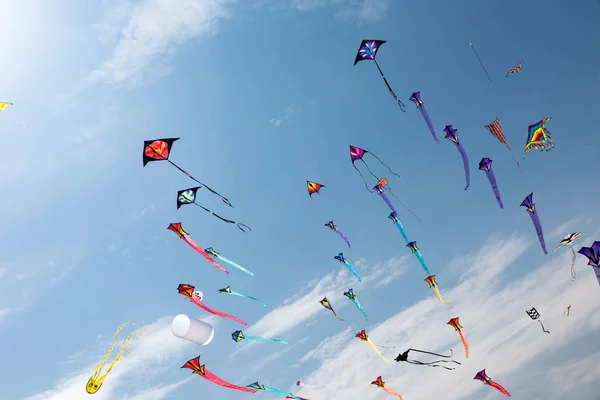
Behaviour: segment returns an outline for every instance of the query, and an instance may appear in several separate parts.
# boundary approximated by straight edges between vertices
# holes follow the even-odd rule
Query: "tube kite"
[[[463,331],[463,327],[460,325],[458,317],[450,319],[446,324],[450,325],[455,328],[455,329],[458,333],[463,344],[465,352],[465,357],[469,359],[469,346]]]
[[[262,385],[257,382],[255,382],[251,384],[246,387],[252,388],[256,390],[262,390],[277,394],[283,396],[289,396],[286,398],[300,399],[300,398],[291,393],[283,391],[268,387],[269,386]]]
[[[523,61],[522,61],[517,64],[517,65],[510,69],[506,75],[506,77],[510,77],[508,76],[513,75],[519,74],[520,71],[523,63]]]
[[[351,288],[347,291],[342,294],[345,296],[354,303],[357,308],[363,315],[368,322],[368,317],[353,291],[353,288]]]
[[[565,310],[563,313],[564,316],[570,316],[570,312],[571,306],[570,304]],[[599,281],[600,283],[600,278]]]
[[[240,391],[254,394],[257,390],[253,388],[249,388],[236,385],[230,383],[225,381],[207,370],[206,369],[204,364],[200,366],[200,355],[195,358],[188,360],[181,368],[191,369],[193,374],[196,374],[202,377],[215,384],[232,389]]]
[[[309,196],[310,198],[314,193],[320,194],[319,192],[322,187],[326,187],[326,186],[312,181],[308,181],[307,179],[307,188]]]
[[[507,390],[502,386],[495,382],[488,376],[487,375],[485,369],[481,370],[483,371],[478,372],[474,378],[473,379],[475,380],[479,380],[485,384],[495,388],[503,394],[508,396],[510,397],[511,396]]]
[[[327,223],[323,225],[325,226],[336,232],[347,244],[350,249],[351,247],[350,243],[349,241],[345,234],[337,228],[337,227],[332,220]]]
[[[434,128],[424,104],[420,96],[420,92],[414,92],[409,99],[409,100],[414,102],[417,107],[420,111],[433,137],[435,141],[439,144],[439,140],[436,135]]]
[[[446,133],[445,138],[453,142],[456,146],[462,158],[465,172],[466,184],[465,190],[467,190],[470,184],[470,171],[468,159],[467,155],[458,137],[457,130],[452,127],[452,125],[448,125],[443,129]]]
[[[583,232],[575,232],[565,236],[557,246],[554,251],[555,252],[562,247],[569,246],[571,249],[573,255],[571,269],[571,280],[576,280],[576,272],[574,268],[577,256],[573,246],[575,239],[579,236],[583,234]]]
[[[377,354],[381,359],[387,362],[389,362],[382,354],[375,344],[371,341],[365,330],[364,329],[354,335],[356,336],[355,337],[360,339],[368,344]]]
[[[409,239],[408,238],[405,230],[403,226],[400,221],[396,211],[394,211],[388,216],[394,223],[398,228],[400,232],[407,244],[409,243]]]
[[[409,247],[418,260],[425,271],[427,275],[430,275],[430,271],[428,269],[418,247],[417,246],[416,241],[412,241],[405,246]]]
[[[396,212],[396,211],[386,194],[384,193],[384,189],[388,184],[388,180],[384,177],[382,177],[373,188],[374,191],[380,195],[380,196],[392,211],[392,212]]]
[[[472,43],[471,41],[469,44],[469,46],[470,46],[477,57],[482,68],[486,74],[486,75],[491,83],[492,81],[486,69],[483,64],[481,59],[478,53]]]
[[[494,172],[492,168],[492,160],[488,158],[482,158],[479,164],[479,170],[485,171],[487,177],[490,183],[500,208],[504,208],[498,188]]]
[[[541,224],[540,219],[534,202],[533,204],[533,192],[526,197],[520,205],[521,206],[526,207],[527,211],[529,214],[536,230],[537,235],[544,253],[547,254],[547,252]]]
[[[362,282],[360,277],[359,275],[352,265],[347,262],[343,255],[343,253],[339,253],[338,255],[333,258],[337,260],[346,266],[352,274],[356,277],[359,282]]]
[[[398,104],[399,108],[406,113],[405,106],[398,97],[390,86],[377,61],[376,58],[377,53],[382,44],[387,42],[383,40],[362,40],[360,47],[355,58],[354,66],[359,62],[365,60],[372,60],[375,64],[390,94],[394,98]]]
[[[318,302],[325,308],[331,310],[333,314],[338,320],[343,321],[343,320],[339,318],[339,317],[333,308],[327,297],[324,297],[323,299]]]
[[[551,151],[554,146],[554,141],[550,135],[550,131],[543,125],[552,119],[549,117],[530,125],[527,128],[527,140],[525,143],[525,153],[523,153],[523,160],[529,151],[533,150]]]
[[[437,284],[436,281],[435,276],[437,275],[432,275],[427,277],[424,281],[428,283],[430,287],[438,299],[442,304],[450,304],[450,302],[446,302],[442,297]]]
[[[544,332],[549,334],[550,332],[547,330],[545,328],[542,322],[539,318],[540,318],[540,314],[536,309],[535,307],[530,310],[527,310],[526,312],[532,320],[537,320],[540,324],[543,331]]]
[[[230,285],[226,287],[218,290],[219,293],[232,295],[235,296],[247,298],[253,300],[254,300],[260,303],[265,307],[267,307],[265,303],[262,301],[254,297],[250,296],[237,292],[231,290]]]
[[[167,229],[174,232],[182,239],[191,247],[199,253],[209,261],[216,267],[227,274],[230,272],[225,269],[211,257],[197,244],[192,239],[187,232],[183,230],[181,223],[171,223]]]
[[[174,142],[180,139],[178,138],[164,138],[162,139],[148,140],[144,141],[143,164],[144,168],[149,162],[158,161],[168,161],[173,166],[190,178],[214,194],[220,197],[223,202],[233,208],[233,206],[228,199],[195,178],[190,174],[169,159],[170,153]]]
[[[194,187],[178,191],[177,196],[177,209],[179,209],[182,205],[193,204],[214,216],[223,221],[227,223],[234,224],[243,232],[246,232],[243,227],[251,230],[251,228],[243,223],[239,223],[235,221],[227,219],[222,217],[205,207],[197,203],[196,204],[197,191],[202,187],[200,186],[198,187]]]
[[[325,386],[319,386],[309,385],[304,383],[299,380],[296,382],[296,386],[303,386],[309,388],[325,388]]]
[[[211,256],[224,262],[252,276],[254,276],[254,274],[250,271],[236,263],[222,256],[211,247],[208,248],[204,250],[204,251]]]
[[[126,327],[133,324],[128,322],[119,326],[112,339],[111,346],[102,361],[97,366],[92,376],[88,381],[86,385],[86,392],[90,394],[94,394],[98,392],[108,375],[112,370],[115,365],[125,357],[129,350],[129,347],[134,337],[142,334],[147,328],[143,328],[128,335],[119,346],[117,350],[117,353],[114,359],[110,364],[106,372],[102,376],[102,370],[107,362],[114,349],[117,335]]]
[[[520,172],[521,171],[520,166],[517,160],[509,146],[505,137],[503,133],[503,130],[499,122],[498,117],[489,125],[485,125],[485,128],[503,144],[506,146],[509,151]]]
[[[396,397],[400,400],[402,400],[402,396],[388,387],[382,379],[381,375],[374,381],[370,383],[374,385],[375,385],[390,394]]]
[[[410,360],[408,359],[410,351],[422,353],[432,355],[438,356],[444,358],[452,358],[453,354],[452,350],[450,350],[451,354],[448,356],[426,351],[419,350],[410,348],[404,352],[399,354],[395,360],[397,362],[406,362],[410,364],[426,366],[433,367],[441,367],[447,370],[454,370],[456,367],[448,367],[437,363],[454,363],[460,365],[462,364],[458,361],[450,360],[440,360],[429,362],[423,362],[415,360]]]
[[[599,283],[600,285],[600,241],[595,241],[591,247],[581,247],[578,253],[583,255],[588,258],[588,265],[592,266]]]
[[[225,313],[218,311],[212,309],[206,306],[203,302],[203,293],[199,291],[194,291],[195,287],[191,285],[187,284],[180,284],[177,289],[179,293],[185,296],[185,299],[190,301],[206,311],[211,314],[238,322],[244,326],[248,324],[240,319]]]
[[[239,342],[243,340],[252,341],[267,341],[284,344],[289,344],[285,341],[276,339],[267,338],[258,336],[246,336],[240,329],[236,331],[231,334],[232,338],[235,342]]]

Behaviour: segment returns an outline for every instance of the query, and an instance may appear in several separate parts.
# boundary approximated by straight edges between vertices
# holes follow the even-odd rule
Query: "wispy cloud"
[[[151,387],[151,388],[141,391],[130,397],[126,396],[120,400],[161,400],[166,398],[169,394],[190,381],[195,378],[190,377],[181,381],[168,385]]]
[[[335,17],[342,20],[357,22],[361,24],[365,23],[370,24],[376,23],[385,17],[391,4],[391,0],[292,0],[291,7],[299,11],[312,11],[329,6],[338,8],[342,8],[335,13]]]
[[[582,228],[576,228],[583,223],[584,218],[582,216],[578,216],[567,221],[560,225],[550,232],[549,237],[555,239],[561,239],[568,234],[576,231]]]
[[[283,112],[283,116],[279,118],[272,118],[269,120],[269,124],[270,123],[276,127],[279,127],[282,123],[282,122],[286,120],[290,120],[293,116],[301,111],[300,107],[299,107],[295,104],[291,104],[286,107],[285,108]]]

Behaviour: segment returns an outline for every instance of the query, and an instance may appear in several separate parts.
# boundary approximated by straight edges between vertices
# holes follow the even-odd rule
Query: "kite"
[[[236,385],[227,382],[213,374],[206,369],[204,364],[200,366],[200,355],[195,358],[189,360],[180,368],[186,368],[191,369],[193,374],[196,374],[206,379],[211,382],[221,386],[240,391],[254,394],[257,390],[253,388],[249,388]]]
[[[382,177],[373,188],[374,191],[380,195],[380,196],[392,211],[392,212],[396,212],[396,211],[386,194],[384,193],[384,189],[388,184],[388,180],[384,177]]]
[[[422,365],[432,367],[441,367],[447,370],[454,370],[454,367],[446,367],[437,363],[447,363],[451,362],[456,364],[461,365],[461,363],[457,361],[451,360],[440,360],[429,362],[423,362],[415,360],[408,360],[410,350],[411,351],[416,352],[438,356],[444,358],[452,358],[453,354],[452,350],[450,350],[451,354],[448,356],[430,352],[410,348],[404,352],[399,354],[395,360],[397,362],[405,362],[416,365]]]
[[[542,322],[539,318],[540,318],[540,314],[536,309],[534,306],[531,310],[527,310],[526,312],[532,320],[537,320],[540,324],[543,331],[544,332],[549,334],[550,332],[546,330]]]
[[[583,255],[589,259],[588,265],[592,266],[599,283],[600,283],[600,241],[595,241],[591,247],[583,247],[577,252]]]
[[[507,147],[509,151],[519,170],[521,172],[520,166],[517,160],[509,146],[505,137],[503,133],[503,130],[499,122],[498,117],[489,125],[485,125],[485,128],[503,144]]]
[[[565,310],[563,314],[565,316],[569,316],[570,314],[571,305],[569,305]]]
[[[310,400],[305,398],[293,396],[288,395],[287,394],[286,399],[290,399],[305,400]]]
[[[439,140],[437,137],[431,121],[427,111],[423,102],[420,96],[420,92],[414,92],[409,99],[409,100],[414,102],[417,107],[420,111],[435,141],[439,144]]]
[[[382,44],[387,42],[383,40],[362,40],[361,44],[358,51],[355,59],[354,66],[359,62],[363,60],[373,60],[388,90],[391,95],[397,102],[400,108],[403,112],[407,112],[404,108],[405,106],[398,97],[393,90],[389,84],[378,63],[376,59],[377,52]]]
[[[472,49],[477,57],[482,68],[486,74],[490,82],[492,82],[492,81],[486,69],[483,64],[481,59],[478,53],[472,43],[470,41],[469,45]]]
[[[10,105],[14,105],[13,103],[9,102],[0,102],[0,112],[4,112],[6,108]]]
[[[377,386],[381,388],[385,391],[391,395],[395,396],[399,399],[402,400],[402,396],[388,387],[382,379],[381,375],[374,381],[370,383]]]
[[[254,276],[254,274],[250,271],[236,263],[222,256],[211,247],[208,248],[204,250],[204,251],[211,256],[224,262],[252,276]]]
[[[503,394],[508,396],[510,397],[511,396],[507,390],[502,386],[495,382],[486,374],[485,369],[483,369],[483,370],[477,373],[476,376],[472,379],[481,381],[486,385],[488,385],[495,388]]]
[[[286,398],[300,399],[300,398],[291,393],[282,391],[263,385],[262,385],[257,382],[255,382],[247,386],[256,390],[262,390],[284,396],[288,396]]]
[[[463,331],[463,327],[460,325],[458,317],[450,319],[446,324],[450,325],[455,328],[455,329],[458,333],[463,344],[465,352],[465,357],[469,359],[469,346]]]
[[[380,358],[387,362],[389,362],[382,354],[375,344],[371,341],[365,330],[364,329],[359,332],[359,333],[355,334],[355,337],[360,339],[365,342],[377,353]]]
[[[360,277],[356,270],[353,267],[353,266],[346,261],[343,255],[343,253],[339,253],[338,255],[333,258],[339,261],[339,262],[344,264],[357,279],[360,282],[362,282]]]
[[[350,249],[351,247],[350,242],[343,232],[339,230],[335,224],[334,225],[333,221],[330,221],[327,223],[323,225],[325,226],[336,232],[347,244]]]
[[[470,172],[468,158],[466,153],[460,142],[458,137],[457,130],[452,127],[452,125],[448,125],[443,129],[446,133],[445,138],[453,142],[456,146],[462,158],[465,172],[466,182],[467,184],[464,190],[467,190],[470,184]]]
[[[193,204],[199,207],[214,216],[227,223],[234,224],[242,231],[247,232],[241,227],[245,227],[250,230],[252,229],[243,223],[239,223],[235,221],[224,218],[213,212],[207,208],[195,202],[196,198],[197,190],[201,188],[201,186],[197,187],[194,187],[178,191],[177,196],[177,210],[183,205],[189,204]]]
[[[573,246],[573,243],[577,237],[583,234],[583,232],[575,232],[570,234],[569,234],[563,238],[554,251],[555,253],[560,247],[570,246],[573,255],[571,269],[571,280],[576,280],[576,272],[574,268],[577,256]]]
[[[368,322],[368,317],[353,291],[353,288],[351,288],[347,291],[342,294],[345,296],[354,303],[357,308],[363,315]]]
[[[417,246],[416,241],[412,241],[405,246],[409,247],[418,260],[425,271],[427,275],[430,275],[430,272],[427,267],[418,247]]]
[[[192,318],[185,314],[179,314],[172,320],[171,329],[172,334],[178,338],[183,339],[201,346],[205,346],[210,344],[214,338],[214,327],[206,322]]]
[[[113,351],[117,335],[126,327],[133,324],[128,322],[119,326],[113,337],[110,347],[104,358],[96,368],[93,375],[88,381],[86,385],[86,392],[93,395],[99,391],[103,383],[115,365],[125,357],[129,350],[129,347],[134,337],[142,334],[147,329],[143,328],[128,335],[119,346],[115,358],[110,364],[106,372],[102,376],[102,370]]]
[[[177,165],[169,159],[170,153],[174,142],[180,139],[178,138],[165,138],[161,139],[149,140],[144,141],[143,164],[144,168],[149,162],[158,161],[168,161],[173,166],[190,178],[214,194],[220,197],[223,202],[233,208],[233,206],[228,199],[195,178],[186,171]]]
[[[218,290],[219,293],[225,294],[229,294],[235,296],[242,297],[257,301],[261,303],[264,307],[267,307],[265,303],[262,301],[254,297],[239,293],[231,290],[230,285],[226,287]]]
[[[536,230],[537,235],[544,253],[547,254],[547,252],[541,224],[540,219],[534,202],[533,204],[533,192],[526,197],[520,205],[526,208],[530,216]]]
[[[357,167],[356,168],[355,162],[358,160],[362,161],[365,165],[368,171],[373,177],[379,181],[380,178],[375,175],[370,169],[369,165],[364,161],[364,157],[367,153],[372,155],[374,157],[391,172],[395,176],[399,177],[401,176],[391,170],[388,165],[384,163],[373,153],[364,149],[350,145],[349,144],[350,150],[350,155],[351,161],[353,166],[361,176],[363,180],[368,191],[372,193],[372,190],[369,189],[365,179],[363,175]]]
[[[533,124],[528,127],[528,134],[523,159],[526,155],[529,151],[534,150],[549,151],[554,147],[554,143],[549,131],[545,127],[545,123],[551,120],[550,116]]]
[[[520,71],[523,63],[523,61],[522,61],[517,64],[517,65],[510,69],[506,75],[506,77],[510,77],[508,76],[513,75],[519,74]]]
[[[442,304],[449,304],[451,303],[445,301],[442,297],[437,284],[435,278],[436,275],[432,275],[427,277],[424,281],[428,283],[430,287],[431,288],[438,299]]]
[[[203,293],[198,291],[194,291],[195,287],[191,285],[187,284],[180,284],[177,289],[180,294],[184,295],[186,299],[192,302],[211,314],[238,322],[244,326],[248,324],[240,319],[225,313],[214,310],[206,306],[203,302]]]
[[[315,182],[309,181],[307,179],[307,188],[309,196],[310,197],[315,193],[320,194],[319,192],[322,187],[326,187],[326,186]]]
[[[405,230],[403,226],[400,221],[396,211],[394,211],[388,216],[394,223],[397,226],[406,242],[407,243],[409,243],[409,241]]]
[[[232,338],[235,342],[239,342],[243,340],[252,341],[268,341],[277,343],[286,344],[287,346],[288,343],[282,340],[268,338],[257,336],[246,336],[240,329],[236,331],[231,334]]]
[[[319,386],[309,385],[304,383],[299,380],[296,382],[296,386],[303,386],[309,388],[325,388],[325,386]]]
[[[479,164],[479,170],[485,171],[487,177],[490,183],[500,208],[504,208],[500,194],[498,188],[494,172],[492,168],[492,160],[488,158],[482,158]]]
[[[174,232],[190,246],[204,257],[209,261],[216,267],[227,274],[230,272],[225,269],[211,257],[196,243],[192,239],[187,232],[183,230],[181,223],[171,223],[167,229]]]
[[[324,297],[323,299],[318,302],[323,306],[323,307],[332,311],[334,315],[338,320],[343,321],[343,320],[339,318],[339,317],[333,308],[327,297]]]

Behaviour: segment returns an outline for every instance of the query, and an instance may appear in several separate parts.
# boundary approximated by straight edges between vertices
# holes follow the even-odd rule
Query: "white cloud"
[[[577,231],[581,231],[580,227],[583,222],[583,216],[578,216],[571,219],[560,225],[550,232],[549,237],[555,239],[559,240],[570,233]],[[556,247],[554,246],[550,246],[551,248]]]
[[[276,127],[280,126],[280,125],[282,121],[281,119],[277,119],[273,118],[268,121]]]
[[[13,311],[12,309],[4,308],[5,309],[0,309],[0,321]]]
[[[535,268],[530,263],[526,264],[531,272],[503,287],[499,277],[532,243],[515,234],[507,239],[490,241],[476,254],[460,258],[457,262],[463,263],[462,271],[455,271],[464,278],[457,286],[442,293],[454,303],[449,306],[443,306],[430,296],[386,320],[368,332],[375,343],[397,346],[395,350],[381,349],[388,358],[393,359],[397,353],[411,347],[436,352],[444,352],[453,347],[456,360],[463,363],[454,371],[440,371],[408,364],[385,363],[370,349],[348,332],[347,340],[342,340],[342,333],[332,340],[328,339],[303,357],[303,361],[310,359],[321,360],[320,365],[304,380],[317,384],[327,376],[326,389],[319,389],[319,396],[332,400],[350,398],[387,399],[388,395],[369,384],[380,374],[388,385],[406,398],[443,398],[447,400],[497,398],[497,393],[473,380],[473,376],[482,368],[516,397],[517,388],[534,390],[536,395],[548,400],[565,398],[565,390],[555,391],[550,382],[560,373],[564,375],[568,369],[562,355],[555,354],[551,363],[529,363],[537,357],[549,356],[589,335],[597,335],[600,328],[600,310],[593,299],[598,297],[598,284],[590,267],[583,267],[585,260],[579,259],[581,273],[575,282],[570,281],[563,270],[570,256],[566,254]],[[600,372],[595,366],[597,358],[590,358],[572,363],[574,369],[587,372],[572,380],[588,388],[572,398],[592,400],[598,395],[592,384],[600,377]],[[470,346],[470,359],[465,359],[458,335],[446,322],[453,317],[459,317]],[[539,325],[527,317],[524,311],[534,306],[542,314],[541,318],[551,334],[543,333]],[[317,393],[308,388],[302,388],[294,394],[309,398]],[[563,316],[563,311],[568,303],[573,306],[570,318]],[[547,365],[556,365],[558,369],[548,369]]]
[[[328,6],[339,6],[343,9],[335,13],[335,17],[342,20],[358,22],[360,24],[366,23],[371,24],[378,22],[385,17],[391,4],[391,0],[292,0],[291,7],[299,11],[313,11]]]
[[[283,115],[284,113],[283,117],[279,118],[272,118],[269,120],[269,124],[270,123],[276,127],[279,127],[282,123],[284,119],[288,120],[293,116],[302,110],[295,104],[291,104],[284,108]]]
[[[131,397],[127,396],[120,400],[161,400],[167,397],[169,394],[190,381],[195,378],[191,377],[178,382],[168,385],[160,386],[156,386],[143,391],[138,392],[137,394]]]
[[[0,268],[0,281],[4,276],[4,274],[5,276],[8,270],[5,268]]]

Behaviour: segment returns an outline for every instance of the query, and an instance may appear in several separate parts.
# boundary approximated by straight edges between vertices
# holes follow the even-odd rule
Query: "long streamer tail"
[[[458,333],[459,335],[464,347],[465,353],[465,358],[469,358],[469,346],[463,331],[460,329],[459,328]]]
[[[373,59],[382,78],[388,90],[391,95],[397,102],[401,110],[401,111],[406,112],[405,107],[405,106],[395,93],[388,82],[380,67],[375,59]]]
[[[422,222],[422,220],[409,208],[399,199],[391,189],[391,188],[388,187],[388,190],[404,208],[408,211],[420,222]]]
[[[346,242],[349,248],[351,248],[350,242],[349,241],[345,234],[343,232],[336,228],[335,230],[340,237]]]
[[[450,302],[446,302],[442,297],[438,287],[436,286],[432,287],[432,289],[438,300],[443,304],[450,304]]]
[[[216,267],[227,274],[229,274],[229,272],[218,263],[187,235],[185,235],[184,237],[183,235],[183,240],[195,250],[199,253]]]
[[[440,142],[436,135],[434,128],[427,111],[424,105],[420,105],[419,109],[422,115],[425,120],[428,127],[435,141],[439,144],[440,144]]]
[[[548,254],[543,234],[543,232],[540,220],[537,211],[533,213],[529,213],[530,216],[534,225],[539,240],[544,253],[544,254]]]
[[[366,341],[369,346],[377,353],[380,358],[386,362],[389,362],[383,355],[374,343],[370,341],[370,339]]]
[[[198,180],[186,171],[170,160],[166,159],[169,163],[175,167],[191,179],[193,180],[204,187],[212,193],[220,197],[222,201],[226,204],[231,207],[233,207],[233,206],[228,199],[211,188]]]
[[[378,194],[380,195],[380,196],[388,206],[393,212],[397,212],[396,211],[386,194],[383,192],[382,192]]]
[[[395,225],[397,226],[400,231],[400,232],[407,244],[409,243],[409,240],[403,226],[400,221],[395,221]]]
[[[509,392],[502,386],[494,381],[490,379],[488,383],[490,386],[495,388],[503,394],[509,396],[509,397],[511,396]]]
[[[572,281],[576,280],[577,274],[576,275],[575,264],[577,256],[573,246],[570,246],[573,254],[571,269],[571,279]]]
[[[470,42],[470,46],[474,52],[478,59],[481,66],[488,78],[491,83],[492,81],[484,65],[483,64],[481,59],[479,55],[474,46]]]
[[[207,208],[203,206],[196,203],[193,203],[197,206],[201,208],[212,215],[223,221],[227,223],[234,224],[238,227],[241,231],[246,232],[242,227],[245,227],[251,231],[250,227],[242,223],[239,223],[235,221],[224,218],[213,212]]]
[[[264,390],[267,391],[284,396],[290,396],[290,398],[294,398],[296,399],[299,398],[291,393],[287,392],[286,392],[272,388],[265,386],[264,385]]]
[[[285,341],[276,339],[262,337],[256,336],[247,336],[246,335],[245,340],[252,341],[258,341],[265,342],[267,341],[276,343],[287,344],[285,345],[289,344]]]
[[[465,170],[466,186],[464,190],[468,189],[470,185],[470,170],[468,158],[466,153],[461,143],[457,143],[459,144],[456,144],[458,150],[462,158],[464,169]]]
[[[209,313],[210,313],[217,316],[235,321],[243,325],[243,326],[247,326],[246,322],[238,318],[228,314],[218,311],[215,310],[208,307],[202,302],[194,297],[191,298],[191,299],[193,303],[197,305]]]
[[[354,303],[358,309],[363,315],[364,316],[366,321],[368,321],[368,317],[366,313],[361,305],[356,298],[355,300],[353,300]]]
[[[217,255],[217,258],[222,261],[236,268],[249,274],[249,275],[254,276],[254,274],[250,271],[236,263],[220,255]]]
[[[343,263],[357,279],[360,282],[362,282],[361,278],[358,273],[353,267],[353,266],[348,263],[344,261]]]
[[[538,321],[540,324],[543,331],[544,332],[549,334],[551,332],[547,330],[546,330],[541,320],[538,319]]]
[[[420,250],[416,250],[414,253],[416,257],[420,263],[422,267],[425,271],[428,277],[429,276],[432,274],[429,271],[424,259],[423,258],[421,252],[420,254]]]
[[[386,384],[385,386],[382,387],[382,389],[391,395],[395,396],[400,400],[402,400],[402,396],[398,393],[389,388]]]
[[[240,293],[232,291],[230,294],[235,296],[247,298],[253,300],[254,300],[260,303],[265,307],[267,307],[267,305],[262,301],[257,298]]]
[[[244,392],[250,393],[254,393],[257,391],[254,389],[240,386],[227,382],[210,372],[205,369],[203,375],[198,374],[206,379],[211,382],[218,385],[232,389]]]
[[[433,355],[444,358],[451,358],[453,355],[453,351],[454,350],[450,349],[450,355],[443,355],[436,353],[425,351],[420,350],[411,348],[410,351],[412,351],[417,352],[425,354]],[[451,361],[459,364],[461,364],[460,363],[456,361]]]
[[[502,201],[497,184],[494,172],[490,169],[490,170],[485,172],[491,185],[495,196],[499,205],[502,210],[504,207]]]
[[[401,175],[397,174],[396,172],[392,171],[390,167],[386,164],[374,154],[371,152],[368,153],[370,154],[383,165],[387,168],[389,172],[396,176],[400,178],[402,178]],[[371,173],[378,181],[380,179]],[[366,166],[366,163],[365,164]],[[368,166],[367,167],[368,169]]]
[[[519,164],[518,160],[517,160],[508,144],[505,144],[509,151],[518,168],[521,173],[522,171]]]
[[[363,180],[365,186],[367,190],[371,193],[373,193],[373,192],[369,187],[361,171],[353,164],[354,169],[358,172]]]

